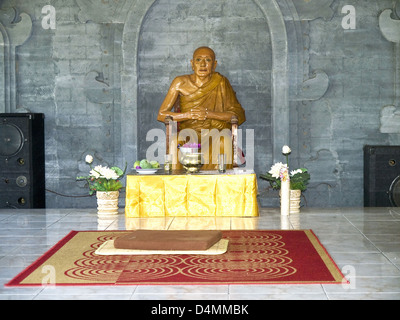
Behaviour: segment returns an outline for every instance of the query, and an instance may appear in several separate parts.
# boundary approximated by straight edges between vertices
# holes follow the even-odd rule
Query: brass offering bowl
[[[202,153],[181,153],[180,162],[183,166],[185,169],[187,173],[194,173],[198,172],[201,167],[203,166],[204,160]]]

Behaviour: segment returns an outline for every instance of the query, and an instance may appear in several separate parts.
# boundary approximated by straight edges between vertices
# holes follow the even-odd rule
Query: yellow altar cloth
[[[224,174],[205,174],[201,172],[197,174],[166,174],[146,175],[132,174],[127,176],[125,211],[126,217],[192,217],[218,216],[253,217],[258,216],[257,191],[257,182],[255,173],[248,174],[238,173],[234,170],[229,170]]]

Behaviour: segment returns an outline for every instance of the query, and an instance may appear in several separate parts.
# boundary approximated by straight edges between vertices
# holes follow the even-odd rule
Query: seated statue
[[[166,116],[170,116],[172,120],[178,123],[179,130],[190,129],[197,134],[198,143],[202,144],[202,151],[206,159],[203,168],[207,170],[217,169],[217,154],[224,153],[227,155],[227,168],[232,168],[232,143],[228,144],[223,135],[219,142],[219,147],[215,148],[213,144],[209,142],[210,133],[212,129],[216,129],[220,132],[224,129],[231,130],[231,120],[233,116],[237,118],[238,125],[242,124],[245,120],[245,111],[237,100],[236,95],[227,78],[215,71],[217,64],[214,51],[207,47],[200,47],[194,51],[191,65],[194,72],[193,74],[179,76],[174,79],[160,108],[157,119],[159,121],[164,122]],[[176,158],[173,161],[173,168],[180,168],[179,163]],[[177,138],[175,142],[171,143],[171,148],[177,148]],[[206,145],[208,150],[205,150]]]

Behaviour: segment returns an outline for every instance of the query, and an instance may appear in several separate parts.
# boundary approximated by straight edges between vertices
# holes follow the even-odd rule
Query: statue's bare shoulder
[[[187,95],[192,93],[198,89],[194,84],[191,79],[191,75],[182,75],[178,76],[172,81],[170,89],[171,89],[183,95]]]

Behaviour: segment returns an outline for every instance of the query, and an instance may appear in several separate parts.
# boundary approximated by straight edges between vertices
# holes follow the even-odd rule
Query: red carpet
[[[103,242],[122,235],[130,231],[72,231],[51,249],[30,266],[9,282],[6,286],[39,286],[43,284],[69,285],[162,285],[185,284],[295,284],[342,283],[344,277],[322,245],[311,230],[293,230],[288,231],[276,230],[237,230],[233,231],[222,231],[224,238],[229,239],[228,251],[220,255],[179,255],[101,256],[94,253]]]

